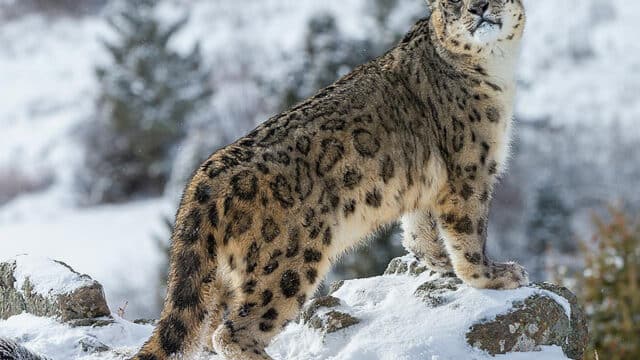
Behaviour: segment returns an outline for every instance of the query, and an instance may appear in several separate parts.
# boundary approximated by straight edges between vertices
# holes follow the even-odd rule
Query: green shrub
[[[590,317],[591,351],[587,351],[587,359],[596,359],[596,350],[601,359],[614,360],[633,360],[640,359],[640,218],[632,219],[620,211],[611,210],[611,221],[596,219],[597,231],[592,244],[584,245],[585,272],[577,281],[587,313]]]

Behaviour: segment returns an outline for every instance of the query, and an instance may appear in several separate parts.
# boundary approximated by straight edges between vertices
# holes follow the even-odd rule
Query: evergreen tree
[[[91,202],[114,202],[123,201],[133,196],[147,196],[161,194],[169,175],[171,159],[175,147],[184,136],[187,122],[210,97],[213,91],[209,83],[210,73],[203,66],[198,44],[188,55],[182,55],[170,49],[168,45],[170,39],[186,22],[186,18],[164,27],[154,16],[154,10],[157,0],[123,1],[121,10],[108,20],[110,25],[118,37],[118,41],[103,41],[111,57],[111,64],[99,67],[96,72],[100,85],[100,93],[97,103],[98,113],[94,125],[87,135],[88,155],[85,162],[90,172],[83,181]]]
[[[283,108],[287,108],[312,95],[318,90],[331,84],[360,64],[366,63],[377,55],[376,48],[371,40],[357,40],[346,38],[338,28],[334,15],[327,13],[322,13],[312,17],[307,26],[307,33],[305,39],[304,61],[302,67],[292,74],[293,81],[285,91]]]

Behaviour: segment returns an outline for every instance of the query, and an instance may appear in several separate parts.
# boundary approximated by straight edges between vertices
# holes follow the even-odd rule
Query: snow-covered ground
[[[481,320],[491,320],[511,309],[513,303],[536,294],[550,297],[560,304],[570,317],[569,302],[550,292],[534,288],[525,288],[509,291],[477,290],[464,285],[448,296],[447,304],[431,309],[413,293],[424,282],[435,278],[426,272],[417,277],[405,275],[390,275],[347,281],[333,295],[341,300],[340,306],[332,309],[348,313],[360,319],[360,323],[334,333],[326,334],[306,326],[301,322],[291,324],[278,336],[267,350],[275,359],[288,360],[412,360],[416,359],[447,360],[471,359],[476,360],[504,359],[519,360],[561,360],[568,359],[558,346],[542,347],[540,351],[491,356],[466,344],[465,335],[471,325]],[[121,359],[139,347],[151,333],[152,326],[133,324],[114,315],[116,322],[106,327],[72,328],[50,319],[21,314],[0,322],[0,335],[15,339],[28,348],[55,359],[102,360]],[[113,351],[91,354],[82,351],[81,341],[96,341],[109,347]],[[215,355],[207,359],[219,359]]]
[[[153,326],[149,325],[138,325],[122,319],[115,315],[115,323],[108,326],[88,328],[84,327],[71,327],[50,318],[38,317],[26,313],[12,317],[7,320],[0,320],[0,336],[15,340],[30,350],[55,360],[75,359],[80,360],[95,360],[99,359],[108,360],[121,360],[125,356],[118,356],[116,352],[133,352],[150,336]],[[82,350],[81,342],[97,345],[96,341],[106,345],[116,351],[108,353],[88,354]]]
[[[0,177],[17,168],[24,177],[16,181],[52,177],[53,185],[42,193],[23,195],[0,207],[0,259],[23,253],[45,255],[64,260],[74,267],[88,272],[105,285],[111,307],[116,308],[133,295],[139,302],[152,301],[160,252],[154,242],[154,235],[167,236],[161,217],[173,214],[173,201],[159,199],[122,205],[91,208],[76,208],[75,173],[81,164],[82,152],[76,134],[79,125],[90,121],[96,89],[93,68],[106,57],[98,38],[110,36],[105,21],[100,17],[49,19],[31,16],[0,25]],[[614,122],[622,124],[624,137],[640,138],[640,132],[635,124],[640,116],[640,44],[636,37],[640,31],[635,10],[640,10],[640,2],[624,0],[526,0],[528,20],[519,79],[521,84],[516,111],[519,117],[532,120],[549,119],[556,123],[598,128]],[[179,49],[189,49],[196,39],[201,41],[205,58],[222,71],[215,74],[216,80],[228,85],[216,93],[212,103],[230,134],[239,134],[253,123],[238,128],[232,112],[224,113],[219,109],[242,108],[246,102],[260,101],[259,89],[249,80],[255,77],[268,81],[281,81],[302,50],[306,23],[310,16],[320,11],[329,11],[336,15],[340,29],[354,37],[362,37],[373,29],[373,20],[367,13],[367,0],[296,1],[292,0],[215,0],[167,1],[161,11],[163,16],[176,17],[187,4],[192,9],[189,23],[172,44]],[[401,11],[393,15],[395,28],[408,29],[407,20],[424,6],[423,0],[401,0]],[[589,138],[583,141],[591,149],[607,145]],[[146,316],[150,312],[133,307],[130,316]]]

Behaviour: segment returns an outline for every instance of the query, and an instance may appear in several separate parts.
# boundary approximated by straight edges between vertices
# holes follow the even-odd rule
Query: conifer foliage
[[[97,68],[96,73],[101,88],[97,103],[97,116],[92,128],[87,135],[88,155],[85,162],[90,172],[84,182],[90,202],[120,202],[134,197],[156,195],[162,192],[170,172],[171,159],[176,146],[185,135],[188,121],[207,103],[213,91],[209,82],[210,74],[203,64],[198,44],[189,54],[183,55],[169,48],[170,39],[186,24],[186,18],[166,26],[156,18],[155,11],[157,0],[122,1],[117,13],[109,19],[109,24],[118,37],[116,41],[103,41],[111,60],[108,65]]]
[[[377,55],[375,44],[368,40],[359,40],[348,38],[340,31],[334,15],[329,13],[320,13],[311,18],[307,25],[307,33],[305,37],[304,62],[299,70],[292,74],[293,81],[285,91],[283,104],[283,108],[287,108],[312,95],[318,90],[329,85],[359,65],[371,60]]]

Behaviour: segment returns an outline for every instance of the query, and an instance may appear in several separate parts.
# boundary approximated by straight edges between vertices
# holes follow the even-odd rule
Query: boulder
[[[550,345],[560,346],[568,357],[572,359],[581,359],[588,340],[586,328],[581,321],[572,322],[561,305],[550,297],[543,295],[534,295],[521,302],[515,303],[513,307],[508,313],[499,315],[494,319],[473,325],[466,335],[467,342],[471,345],[487,352],[492,355],[503,354],[514,352],[529,352],[538,350],[541,346]],[[585,336],[575,336],[581,333]]]
[[[106,301],[102,285],[87,275],[80,274],[64,263],[59,261],[25,255],[21,255],[7,261],[0,263],[0,318],[4,319],[25,312],[40,316],[55,317],[64,322],[80,326],[110,323],[110,310]]]
[[[490,319],[479,319],[471,327],[465,336],[468,344],[493,355],[515,352],[526,352],[537,351],[543,346],[560,346],[568,358],[581,359],[589,340],[586,315],[578,303],[575,295],[563,287],[547,283],[537,283],[530,287],[543,290],[521,300],[514,301],[511,309]],[[452,274],[433,276],[418,287],[414,294],[429,307],[434,308],[446,305],[457,299],[456,292],[461,288],[466,287],[463,282]],[[416,276],[428,271],[412,256],[405,256],[391,261],[385,274]]]
[[[428,268],[418,260],[414,255],[409,254],[402,257],[392,259],[384,273],[384,275],[406,275],[417,276],[429,270]]]
[[[0,338],[0,359],[5,360],[49,360],[49,359],[38,355],[32,352],[26,348],[19,344],[11,340],[3,338]]]
[[[340,306],[340,299],[330,296],[324,296],[313,299],[307,303],[301,315],[302,322],[312,328],[327,333],[333,333],[359,323],[361,321],[353,316],[347,313],[332,309],[333,308]]]
[[[315,329],[321,330],[327,333],[333,333],[357,324],[361,321],[350,314],[334,310],[332,310],[325,313],[317,315],[311,318],[309,322],[309,326]]]
[[[518,352],[532,352],[527,358],[580,359],[587,344],[586,318],[571,293],[566,289],[548,284],[537,284],[513,290],[500,291],[475,289],[450,274],[441,275],[429,271],[411,255],[392,260],[386,275],[368,278],[340,281],[331,286],[330,295],[310,300],[303,309],[299,321],[291,322],[266,351],[276,359],[377,358],[428,359],[432,358],[491,360],[497,354],[510,354]]]
[[[452,301],[453,297],[450,295],[457,290],[462,285],[462,281],[455,277],[442,277],[427,281],[418,287],[413,294],[423,301],[430,307],[438,307],[446,304]]]

